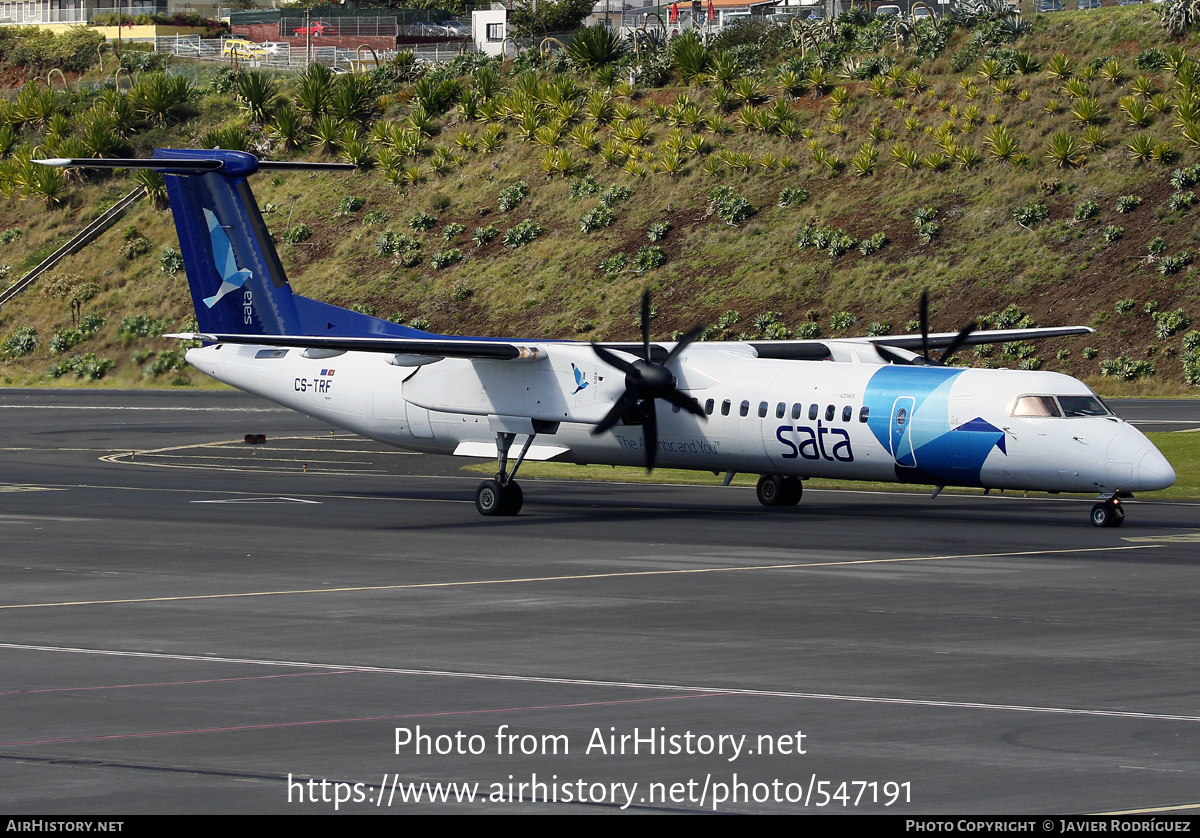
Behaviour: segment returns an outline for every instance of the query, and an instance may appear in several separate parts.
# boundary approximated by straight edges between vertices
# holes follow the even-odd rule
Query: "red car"
[[[309,27],[299,27],[293,31],[294,37],[302,37],[309,33],[313,37],[317,37],[325,35],[332,36],[337,34],[336,26],[324,22],[316,21],[310,23]]]

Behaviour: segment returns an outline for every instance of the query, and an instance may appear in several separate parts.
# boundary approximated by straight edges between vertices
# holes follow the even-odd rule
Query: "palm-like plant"
[[[183,76],[168,76],[164,73],[152,73],[142,77],[130,92],[138,113],[153,124],[162,126],[179,117],[184,107],[192,97],[195,91]]]
[[[671,45],[671,60],[673,68],[680,76],[684,83],[691,83],[701,76],[709,74],[713,68],[713,57],[694,30],[688,30],[685,34],[673,41]]]
[[[1019,151],[1019,147],[1013,136],[1003,124],[995,124],[989,130],[984,139],[984,144],[988,154],[997,160],[1003,162],[1008,161]]]
[[[1154,150],[1154,142],[1153,138],[1146,134],[1140,134],[1136,136],[1127,144],[1126,148],[1129,155],[1139,162],[1146,162],[1150,160]]]
[[[312,63],[300,75],[295,104],[301,113],[312,123],[324,114],[333,91],[335,77],[327,66],[317,63]]]
[[[239,74],[236,84],[238,101],[241,108],[249,113],[253,122],[263,126],[267,123],[269,114],[273,111],[279,99],[278,83],[263,72],[250,71]]]
[[[621,39],[609,28],[603,25],[577,28],[567,46],[567,55],[573,64],[584,71],[591,72],[619,60],[624,55],[625,47]]]
[[[1146,101],[1132,96],[1125,96],[1118,99],[1118,108],[1124,113],[1129,124],[1134,127],[1140,128],[1149,125],[1151,110]]]
[[[1086,159],[1081,146],[1078,140],[1065,132],[1057,132],[1051,138],[1045,149],[1045,158],[1056,164],[1059,168],[1073,168],[1082,164]]]
[[[330,114],[323,114],[313,124],[310,134],[313,144],[319,146],[326,154],[331,154],[337,151],[342,142],[343,130],[342,124],[337,118]]]
[[[1074,71],[1074,62],[1064,53],[1058,53],[1049,60],[1046,65],[1045,72],[1051,79],[1060,83],[1067,81],[1072,75]]]
[[[1098,123],[1103,119],[1103,110],[1098,99],[1091,97],[1082,97],[1077,101],[1075,106],[1071,111],[1072,118],[1084,125],[1090,125]]]

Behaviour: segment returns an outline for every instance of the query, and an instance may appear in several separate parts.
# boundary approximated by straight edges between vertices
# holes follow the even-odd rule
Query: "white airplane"
[[[524,459],[590,464],[662,466],[727,474],[758,473],[758,501],[770,507],[799,503],[804,479],[814,477],[932,485],[934,498],[945,486],[1097,493],[1090,519],[1095,526],[1121,526],[1125,516],[1120,497],[1173,485],[1173,468],[1147,438],[1112,412],[1090,388],[1070,376],[1048,372],[969,369],[944,365],[961,346],[1090,333],[1087,327],[1015,329],[928,334],[926,297],[922,296],[920,335],[787,341],[697,342],[700,326],[677,342],[650,341],[648,296],[642,296],[642,343],[609,343],[457,337],[431,334],[293,294],[245,177],[259,170],[349,169],[353,166],[260,161],[248,153],[218,150],[156,150],[154,160],[57,159],[38,162],[60,166],[153,168],[165,176],[200,331],[173,336],[205,343],[186,352],[189,363],[220,381],[382,442],[418,451],[497,459],[497,477],[481,482],[474,500],[482,515],[516,515],[524,502],[515,476]],[[510,469],[508,459],[518,438],[522,444]]]

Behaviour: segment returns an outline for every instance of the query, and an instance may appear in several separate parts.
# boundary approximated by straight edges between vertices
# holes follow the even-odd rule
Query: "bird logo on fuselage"
[[[588,383],[585,378],[585,374],[572,362],[572,367],[577,387],[572,393],[573,396],[587,387]]]

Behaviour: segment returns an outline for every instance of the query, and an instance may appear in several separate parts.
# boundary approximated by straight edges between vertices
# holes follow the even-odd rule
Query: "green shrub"
[[[500,210],[507,212],[520,205],[525,198],[531,193],[525,181],[521,180],[504,189],[500,194],[498,202]]]
[[[178,249],[171,247],[165,247],[160,256],[159,264],[160,272],[168,274],[174,275],[185,268],[183,257],[181,253]]]
[[[1152,376],[1156,374],[1156,368],[1154,364],[1146,360],[1140,360],[1136,361],[1127,356],[1119,356],[1118,358],[1102,361],[1100,365],[1100,372],[1102,376],[1116,378],[1122,380],[1131,381],[1146,376]]]
[[[442,235],[443,239],[448,242],[452,240],[465,231],[465,225],[458,223],[450,223],[443,228]]]
[[[1124,231],[1123,227],[1112,225],[1108,225],[1103,232],[1102,235],[1106,242],[1114,242],[1122,238]]]
[[[602,271],[608,275],[614,275],[628,268],[630,261],[628,257],[623,253],[618,253],[602,261],[600,266]]]
[[[437,222],[437,216],[423,211],[417,213],[410,218],[410,227],[415,231],[421,232],[431,229]]]
[[[1121,314],[1123,315],[1132,312],[1136,304],[1135,300],[1129,298],[1125,298],[1117,301],[1115,305],[1115,310],[1117,314]]]
[[[506,232],[503,237],[504,246],[514,249],[521,247],[533,241],[545,232],[545,228],[527,218]]]
[[[656,222],[649,225],[647,232],[648,239],[652,242],[657,242],[664,239],[672,228],[670,222]]]
[[[1121,214],[1129,214],[1142,204],[1142,196],[1130,195],[1128,196],[1122,196],[1117,199],[1116,206],[1117,212]]]
[[[600,203],[606,207],[613,208],[628,199],[632,193],[630,189],[622,185],[613,185],[604,190],[600,196]]]
[[[499,236],[499,231],[495,225],[488,225],[485,227],[476,228],[471,238],[476,242],[477,246],[481,247],[492,241]]]
[[[312,230],[306,225],[302,223],[287,228],[282,235],[282,240],[289,244],[297,244],[308,240],[312,235]]]
[[[709,198],[713,211],[724,221],[730,225],[740,224],[754,215],[756,210],[751,203],[728,186],[719,186],[710,191]]]
[[[581,232],[586,233],[611,226],[615,220],[615,216],[609,208],[603,205],[598,205],[583,216],[580,221],[579,225]]]
[[[593,195],[599,192],[600,188],[598,183],[590,174],[580,179],[573,182],[570,189],[569,198],[573,203],[585,197]]]
[[[19,228],[10,228],[0,233],[0,243],[6,244],[14,241],[21,237],[23,231]]]
[[[1028,227],[1048,218],[1048,208],[1042,203],[1036,201],[1013,209],[1013,217],[1021,226]]]
[[[1099,211],[1099,204],[1093,200],[1085,200],[1076,206],[1074,216],[1074,220],[1085,220],[1095,217]]]
[[[797,206],[808,200],[809,196],[809,192],[803,188],[793,187],[787,187],[782,190],[778,200],[777,205],[784,208]]]
[[[667,260],[667,256],[664,250],[660,247],[652,245],[639,249],[634,258],[634,263],[640,271],[646,271],[655,269],[665,264]]]
[[[461,249],[453,248],[445,251],[433,254],[430,259],[431,265],[437,270],[441,270],[462,260],[462,256]]]

